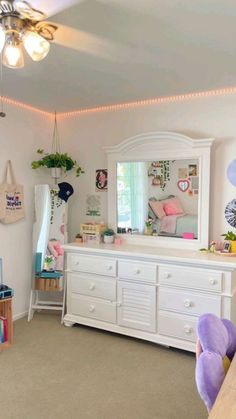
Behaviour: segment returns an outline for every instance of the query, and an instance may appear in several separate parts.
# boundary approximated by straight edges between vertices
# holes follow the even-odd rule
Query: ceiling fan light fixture
[[[29,30],[24,33],[23,38],[22,37],[24,47],[27,52],[34,62],[35,61],[39,61],[45,58],[47,55],[50,49],[50,43],[36,32],[30,31]]]
[[[4,30],[3,29],[1,25],[0,28],[0,53],[2,52],[5,42],[6,37],[5,34]]]
[[[7,35],[4,48],[3,49],[2,57],[3,63],[6,66],[10,68],[16,69],[24,67],[24,58],[22,44],[18,37],[13,33],[8,35]]]

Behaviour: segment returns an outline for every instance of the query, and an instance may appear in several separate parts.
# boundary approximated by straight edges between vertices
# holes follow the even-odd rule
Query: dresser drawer
[[[112,323],[116,323],[116,306],[111,303],[111,302],[98,299],[90,297],[87,297],[75,294],[71,294],[69,302],[68,312],[72,315],[78,315],[84,317],[93,318],[98,320],[107,322]]]
[[[158,333],[164,335],[181,339],[187,340],[192,342],[196,342],[197,338],[196,333],[197,317],[185,316],[171,313],[161,312],[158,318]]]
[[[159,265],[159,284],[172,285],[197,289],[218,292],[220,292],[222,288],[222,272],[204,269],[192,268],[176,266],[166,265]]]
[[[108,279],[105,277],[96,278],[96,275],[86,275],[75,273],[68,273],[67,279],[69,292],[82,294],[95,297],[111,300],[112,301],[116,300],[116,280],[112,279]]]
[[[134,280],[151,283],[156,283],[157,273],[157,265],[152,263],[135,261],[120,261],[118,267],[118,274],[119,278]]]
[[[109,276],[114,277],[116,276],[116,260],[111,258],[107,258],[94,256],[90,256],[77,254],[69,254],[68,256],[67,269],[69,270],[81,272],[93,273],[101,275]]]
[[[199,315],[203,314],[207,312],[213,313],[218,316],[221,316],[221,296],[216,296],[210,295],[191,292],[181,290],[177,290],[161,287],[159,289],[159,308],[162,310],[168,310],[175,311],[183,313],[195,315]]]

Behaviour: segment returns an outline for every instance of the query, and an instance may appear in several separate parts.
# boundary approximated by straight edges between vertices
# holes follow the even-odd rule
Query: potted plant
[[[83,238],[81,234],[78,233],[75,237],[75,242],[80,243],[84,242],[83,241]]]
[[[41,167],[45,167],[50,168],[52,173],[52,177],[57,178],[61,177],[61,173],[62,169],[65,172],[69,171],[73,169],[76,171],[76,176],[78,177],[83,173],[84,173],[83,169],[78,165],[77,161],[72,159],[67,153],[61,153],[57,152],[49,154],[50,153],[45,153],[43,149],[38,149],[37,152],[42,157],[32,162],[31,165],[32,169],[37,169]]]
[[[227,233],[223,234],[222,233],[222,237],[223,235],[225,240],[230,242],[230,253],[236,253],[236,233],[235,233],[232,231],[228,231]]]
[[[147,235],[152,235],[153,229],[153,219],[151,218],[149,218],[145,220],[145,227],[144,234]]]
[[[115,234],[114,230],[110,228],[106,229],[103,233],[103,239],[104,243],[112,243],[114,242],[114,238]]]
[[[47,271],[49,270],[53,270],[55,266],[54,260],[55,262],[55,260],[53,255],[46,255],[44,259],[44,264],[43,269]]]

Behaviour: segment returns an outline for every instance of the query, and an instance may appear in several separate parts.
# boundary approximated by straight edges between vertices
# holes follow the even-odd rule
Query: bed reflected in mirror
[[[117,162],[117,230],[121,233],[127,233],[153,235],[191,239],[198,239],[199,189],[199,159],[178,159],[174,160],[162,160],[127,162]]]

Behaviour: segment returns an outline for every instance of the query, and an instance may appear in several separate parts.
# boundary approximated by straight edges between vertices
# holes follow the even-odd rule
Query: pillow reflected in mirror
[[[163,209],[165,213],[166,216],[173,215],[184,214],[184,211],[178,198],[179,197],[173,197],[175,198],[171,198],[164,201],[162,201],[163,205]]]
[[[163,207],[163,200],[162,202],[158,201],[149,201],[149,204],[153,212],[157,218],[162,219],[166,214]]]

